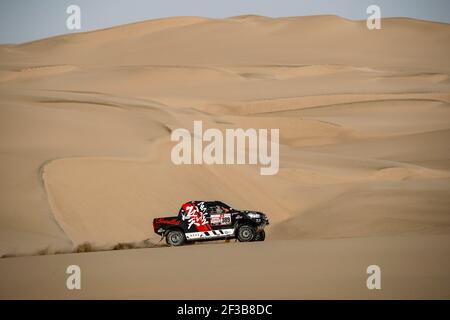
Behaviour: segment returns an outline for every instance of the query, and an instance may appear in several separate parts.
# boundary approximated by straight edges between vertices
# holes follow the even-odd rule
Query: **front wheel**
[[[171,246],[180,246],[184,244],[185,242],[185,237],[184,233],[180,230],[172,230],[168,232],[166,236],[166,243]]]
[[[240,226],[237,231],[237,237],[238,241],[243,242],[248,242],[253,240],[256,234],[256,231],[254,227],[246,224],[241,226]]]

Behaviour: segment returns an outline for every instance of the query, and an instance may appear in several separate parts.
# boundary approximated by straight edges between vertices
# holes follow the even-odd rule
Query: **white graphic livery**
[[[230,229],[222,229],[209,231],[199,232],[194,232],[186,233],[185,235],[187,240],[203,239],[208,238],[214,238],[219,237],[230,236],[234,234],[234,229],[232,228]]]

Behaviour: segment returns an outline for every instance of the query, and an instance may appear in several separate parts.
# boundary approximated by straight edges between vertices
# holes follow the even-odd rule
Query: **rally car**
[[[187,242],[203,240],[234,238],[241,242],[256,241],[265,241],[265,226],[269,224],[267,217],[264,213],[253,211],[245,211],[237,210],[220,201],[190,201],[183,204],[179,211],[178,216],[155,218],[153,221],[153,226],[154,232],[166,239],[166,243],[171,246],[180,246]]]

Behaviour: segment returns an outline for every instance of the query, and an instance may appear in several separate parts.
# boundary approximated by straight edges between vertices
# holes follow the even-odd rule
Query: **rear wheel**
[[[166,236],[166,243],[171,246],[180,246],[184,244],[186,239],[184,234],[183,231],[179,230],[172,230],[168,232]]]
[[[250,225],[246,224],[244,224],[239,227],[237,231],[237,237],[238,241],[242,242],[246,242],[251,241],[253,240],[256,234],[256,231],[254,227]]]
[[[262,230],[256,234],[253,240],[254,241],[264,241],[265,239],[265,232],[266,231]]]

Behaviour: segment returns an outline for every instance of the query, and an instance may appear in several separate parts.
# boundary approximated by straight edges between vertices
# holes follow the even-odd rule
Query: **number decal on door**
[[[223,225],[227,225],[231,224],[231,214],[225,214],[221,216],[221,224]]]

